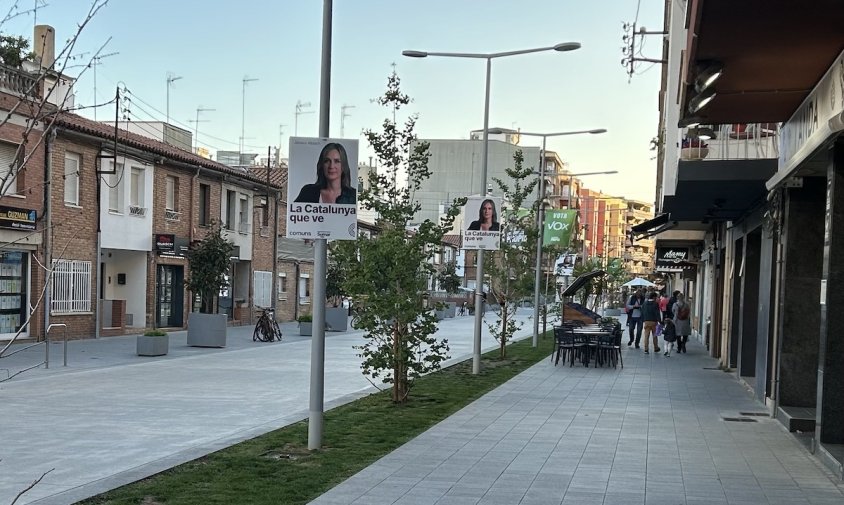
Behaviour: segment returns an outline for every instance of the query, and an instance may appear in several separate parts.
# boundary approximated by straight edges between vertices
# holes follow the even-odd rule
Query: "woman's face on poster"
[[[494,211],[493,206],[490,202],[485,202],[482,206],[482,212],[481,214],[485,222],[486,221],[491,222],[493,217]]]
[[[322,166],[325,177],[328,181],[335,181],[340,180],[342,173],[342,162],[339,150],[333,149],[328,151],[322,161]]]

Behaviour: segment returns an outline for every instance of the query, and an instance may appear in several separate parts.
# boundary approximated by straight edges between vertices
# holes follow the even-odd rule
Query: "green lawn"
[[[548,358],[553,346],[553,338],[541,338],[537,349],[532,348],[530,338],[508,346],[508,359],[499,361],[497,350],[483,355],[481,375],[473,376],[471,359],[417,380],[411,392],[409,404],[397,406],[389,402],[389,391],[371,395],[325,413],[323,449],[312,452],[307,451],[307,422],[303,421],[184,464],[146,479],[81,502],[85,504],[141,504],[146,505],[171,504],[303,504],[315,498],[468,404],[542,359]]]

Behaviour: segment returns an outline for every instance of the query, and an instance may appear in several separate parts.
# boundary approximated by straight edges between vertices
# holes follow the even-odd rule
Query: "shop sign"
[[[35,210],[18,208],[4,206],[0,206],[0,228],[7,228],[17,230],[23,230],[32,231],[36,230],[36,223],[37,213]]]
[[[657,248],[657,263],[669,263],[678,264],[687,261],[689,258],[689,248],[681,248],[663,247],[661,248]]]
[[[155,249],[160,255],[165,256],[186,257],[189,250],[189,242],[186,238],[176,237],[172,234],[154,234],[155,245]]]

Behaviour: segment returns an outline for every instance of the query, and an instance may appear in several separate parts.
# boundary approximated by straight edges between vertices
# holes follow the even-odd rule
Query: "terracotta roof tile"
[[[195,165],[222,173],[235,175],[254,182],[265,183],[266,176],[262,179],[247,170],[235,168],[205,158],[154,139],[120,129],[118,133],[118,140],[120,144],[163,156],[173,160]],[[108,141],[114,141],[114,127],[105,123],[97,122],[72,113],[60,112],[56,115],[55,125],[64,128],[98,137]]]

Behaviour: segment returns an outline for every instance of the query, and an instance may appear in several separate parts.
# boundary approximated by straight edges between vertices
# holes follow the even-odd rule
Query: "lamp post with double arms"
[[[545,51],[571,51],[581,48],[580,42],[565,42],[553,46],[492,53],[465,53],[431,52],[412,50],[406,50],[401,53],[406,57],[423,58],[430,56],[481,59],[486,60],[485,96],[482,153],[482,165],[480,194],[486,197],[487,191],[489,115],[491,64],[493,59]],[[473,374],[480,374],[481,343],[483,316],[483,266],[484,252],[481,248],[477,253],[476,283],[475,294],[475,310],[473,352]]]
[[[518,132],[523,136],[542,137],[542,145],[539,175],[539,205],[537,212],[538,235],[536,252],[534,298],[534,330],[532,340],[533,347],[538,346],[540,291],[542,264],[542,251],[544,231],[544,209],[546,164],[546,146],[547,138],[551,137],[587,134],[601,134],[606,133],[607,129],[592,129],[566,132],[544,133]],[[600,171],[575,174],[567,174],[569,177],[618,173],[615,171]]]

